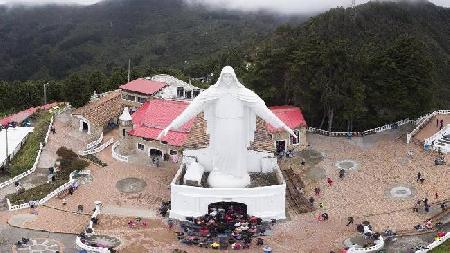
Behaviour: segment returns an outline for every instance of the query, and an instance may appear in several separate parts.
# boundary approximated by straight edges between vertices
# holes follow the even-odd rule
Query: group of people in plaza
[[[250,248],[253,242],[256,245],[264,245],[264,240],[262,236],[266,235],[267,231],[276,223],[276,219],[269,222],[253,216],[248,216],[245,210],[237,206],[229,205],[228,206],[216,207],[210,208],[209,213],[203,216],[195,218],[189,216],[186,221],[180,222],[180,231],[177,232],[177,237],[183,244],[194,245],[201,247],[216,249],[230,249],[237,250]],[[265,252],[271,252],[270,247],[266,245],[264,249]]]

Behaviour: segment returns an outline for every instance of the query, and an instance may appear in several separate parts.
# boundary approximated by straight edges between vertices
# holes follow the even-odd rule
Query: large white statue
[[[221,74],[217,82],[206,90],[201,93],[191,103],[171,124],[160,133],[158,139],[167,134],[169,130],[175,130],[177,129],[200,113],[204,111],[204,117],[207,123],[207,134],[209,134],[209,142],[208,151],[212,159],[212,164],[213,168],[208,178],[208,184],[212,187],[245,187],[250,183],[250,179],[247,169],[247,164],[248,148],[250,144],[254,139],[254,133],[256,129],[256,116],[260,117],[267,122],[277,128],[282,128],[293,136],[295,136],[294,132],[288,127],[268,109],[263,100],[252,91],[244,87],[238,80],[232,67],[227,66],[222,69]]]

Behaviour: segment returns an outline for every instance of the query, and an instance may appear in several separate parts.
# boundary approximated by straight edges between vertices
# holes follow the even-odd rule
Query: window
[[[177,87],[177,97],[179,98],[184,97],[184,88],[182,87]]]
[[[293,130],[296,136],[297,136],[296,138],[292,136],[290,136],[291,142],[291,144],[295,145],[299,144],[300,140],[299,142],[299,134],[300,134],[299,130]]]
[[[146,99],[145,97],[137,97],[139,103],[143,103],[147,100]]]
[[[145,149],[145,145],[140,143],[138,143],[137,146],[138,149],[143,151]]]
[[[178,151],[176,150],[170,150],[169,153],[171,155],[177,155],[178,153]]]
[[[268,134],[268,139],[269,137],[272,141],[273,138],[273,135],[272,134]]]
[[[127,98],[127,100],[131,101],[135,101],[135,96],[131,95],[128,95]]]
[[[187,91],[185,92],[185,96],[187,99],[191,99],[192,97],[192,91]]]
[[[200,92],[200,90],[198,89],[194,89],[193,92],[193,96],[194,98],[198,96]]]

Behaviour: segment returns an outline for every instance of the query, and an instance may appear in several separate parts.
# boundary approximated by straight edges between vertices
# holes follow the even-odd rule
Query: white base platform
[[[222,202],[235,202],[242,203],[247,205],[247,213],[266,220],[271,219],[285,219],[285,184],[253,188],[206,188],[183,185],[178,185],[171,183],[171,203],[170,218],[181,220],[185,220],[186,217],[198,217],[208,213],[208,205],[213,203]]]

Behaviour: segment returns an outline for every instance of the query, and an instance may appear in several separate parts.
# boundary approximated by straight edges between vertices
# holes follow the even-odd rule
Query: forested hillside
[[[108,73],[115,67],[127,66],[129,57],[134,66],[156,67],[169,66],[182,68],[186,65],[234,47],[243,48],[250,47],[287,19],[275,15],[260,13],[249,13],[211,10],[198,5],[188,5],[182,0],[109,0],[90,6],[44,6],[8,8],[0,6],[0,80],[58,79],[63,78],[76,71],[97,70]],[[297,23],[302,17],[297,17],[292,20]]]
[[[256,53],[250,71],[242,71],[246,84],[251,87],[271,104],[281,104],[290,103],[298,105],[302,108],[310,125],[333,130],[358,130],[371,128],[408,117],[413,118],[431,110],[442,108],[450,108],[450,9],[439,7],[429,3],[411,4],[405,3],[371,2],[352,9],[337,8],[315,17],[298,27],[282,26],[272,35]]]

